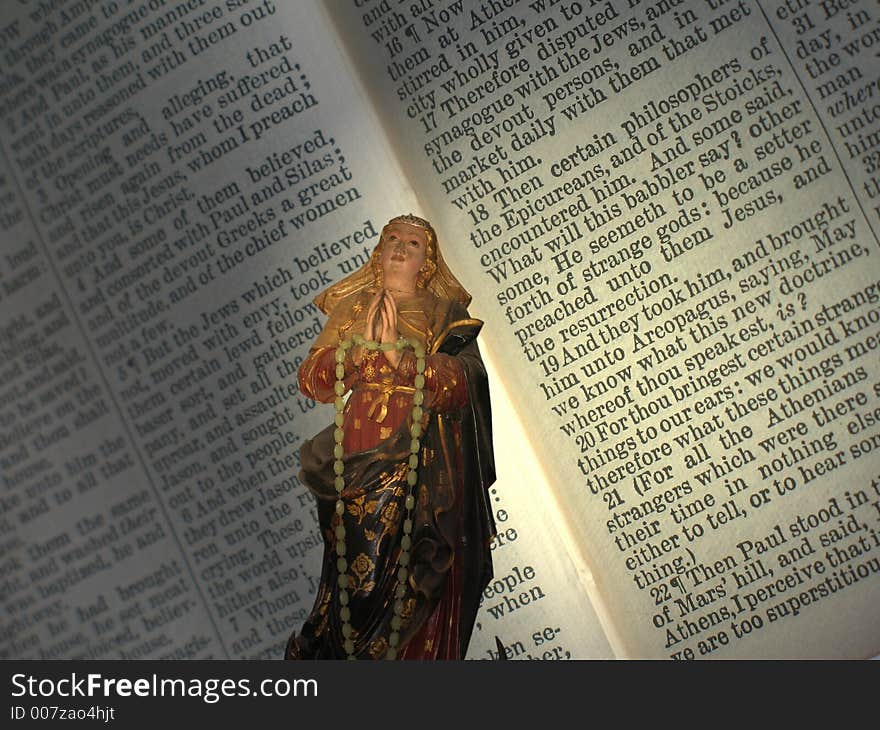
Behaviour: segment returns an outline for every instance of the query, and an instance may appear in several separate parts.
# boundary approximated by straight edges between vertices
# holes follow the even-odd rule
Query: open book
[[[299,446],[334,415],[297,392],[296,371],[324,322],[311,298],[366,260],[388,218],[408,211],[431,219],[454,273],[474,296],[470,314],[485,321],[479,340],[491,377],[497,455],[495,577],[486,590],[469,657],[493,659],[500,636],[510,658],[866,657],[880,652],[880,204],[880,31],[877,4],[855,0],[361,0],[320,4],[271,0],[105,1],[9,4],[0,31],[0,658],[280,658],[287,638],[311,609],[322,547],[311,499],[297,479]]]

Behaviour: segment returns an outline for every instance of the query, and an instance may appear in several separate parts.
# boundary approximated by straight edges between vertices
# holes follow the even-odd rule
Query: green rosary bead
[[[357,334],[339,344],[335,353],[335,372],[337,380],[334,386],[336,415],[334,419],[334,485],[338,493],[342,493],[345,487],[344,476],[344,415],[346,386],[344,382],[346,352],[354,343],[370,351],[388,352],[394,349],[401,350],[408,346],[412,348],[416,359],[410,431],[411,439],[408,463],[407,481],[410,491],[405,500],[406,515],[403,524],[404,535],[401,539],[401,550],[398,560],[397,583],[394,593],[393,614],[387,659],[396,659],[400,637],[399,630],[402,624],[403,599],[406,594],[406,585],[409,573],[411,538],[413,523],[410,515],[415,503],[412,491],[418,480],[418,467],[422,426],[425,378],[424,373],[426,366],[424,345],[416,340],[410,341],[403,337],[392,343],[380,343],[373,340],[367,341]],[[350,623],[349,595],[347,589],[351,582],[347,574],[348,562],[346,558],[345,527],[340,524],[335,528],[338,578],[338,596],[343,635],[346,639],[343,645],[349,659],[356,659],[354,642],[351,638],[353,629]],[[341,518],[345,512],[345,504],[341,498],[336,501],[335,511]]]

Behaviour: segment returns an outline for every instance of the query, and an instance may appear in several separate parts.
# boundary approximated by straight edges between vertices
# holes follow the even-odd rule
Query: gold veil
[[[434,261],[435,271],[426,283],[425,288],[439,298],[457,302],[466,308],[471,300],[471,296],[464,288],[448,268],[442,256],[434,229],[428,221],[413,215],[403,215],[391,219],[382,230],[379,241],[368,261],[356,271],[324,290],[313,300],[316,306],[325,314],[330,315],[341,301],[353,294],[376,286],[375,268],[380,254],[384,232],[388,225],[403,223],[422,229],[426,234],[429,244],[429,254],[432,247],[434,252],[430,258]]]

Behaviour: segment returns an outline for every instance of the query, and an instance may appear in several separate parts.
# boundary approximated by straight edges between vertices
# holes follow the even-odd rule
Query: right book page
[[[485,326],[483,335],[551,481],[560,518],[597,589],[599,613],[621,655],[644,657],[866,657],[880,652],[880,305],[880,179],[879,12],[875,3],[838,0],[587,1],[383,2],[329,5],[408,174],[452,249]]]

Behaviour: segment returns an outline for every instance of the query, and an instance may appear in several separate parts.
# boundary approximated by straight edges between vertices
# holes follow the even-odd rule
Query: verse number
[[[664,583],[651,588],[650,591],[651,595],[655,602],[654,604],[658,606],[671,599],[670,589],[668,585]]]
[[[602,498],[610,511],[624,503],[617,489],[615,488],[603,493]]]
[[[475,207],[468,210],[468,212],[475,224],[479,222],[487,220],[489,216],[487,209],[483,203],[478,203]]]

